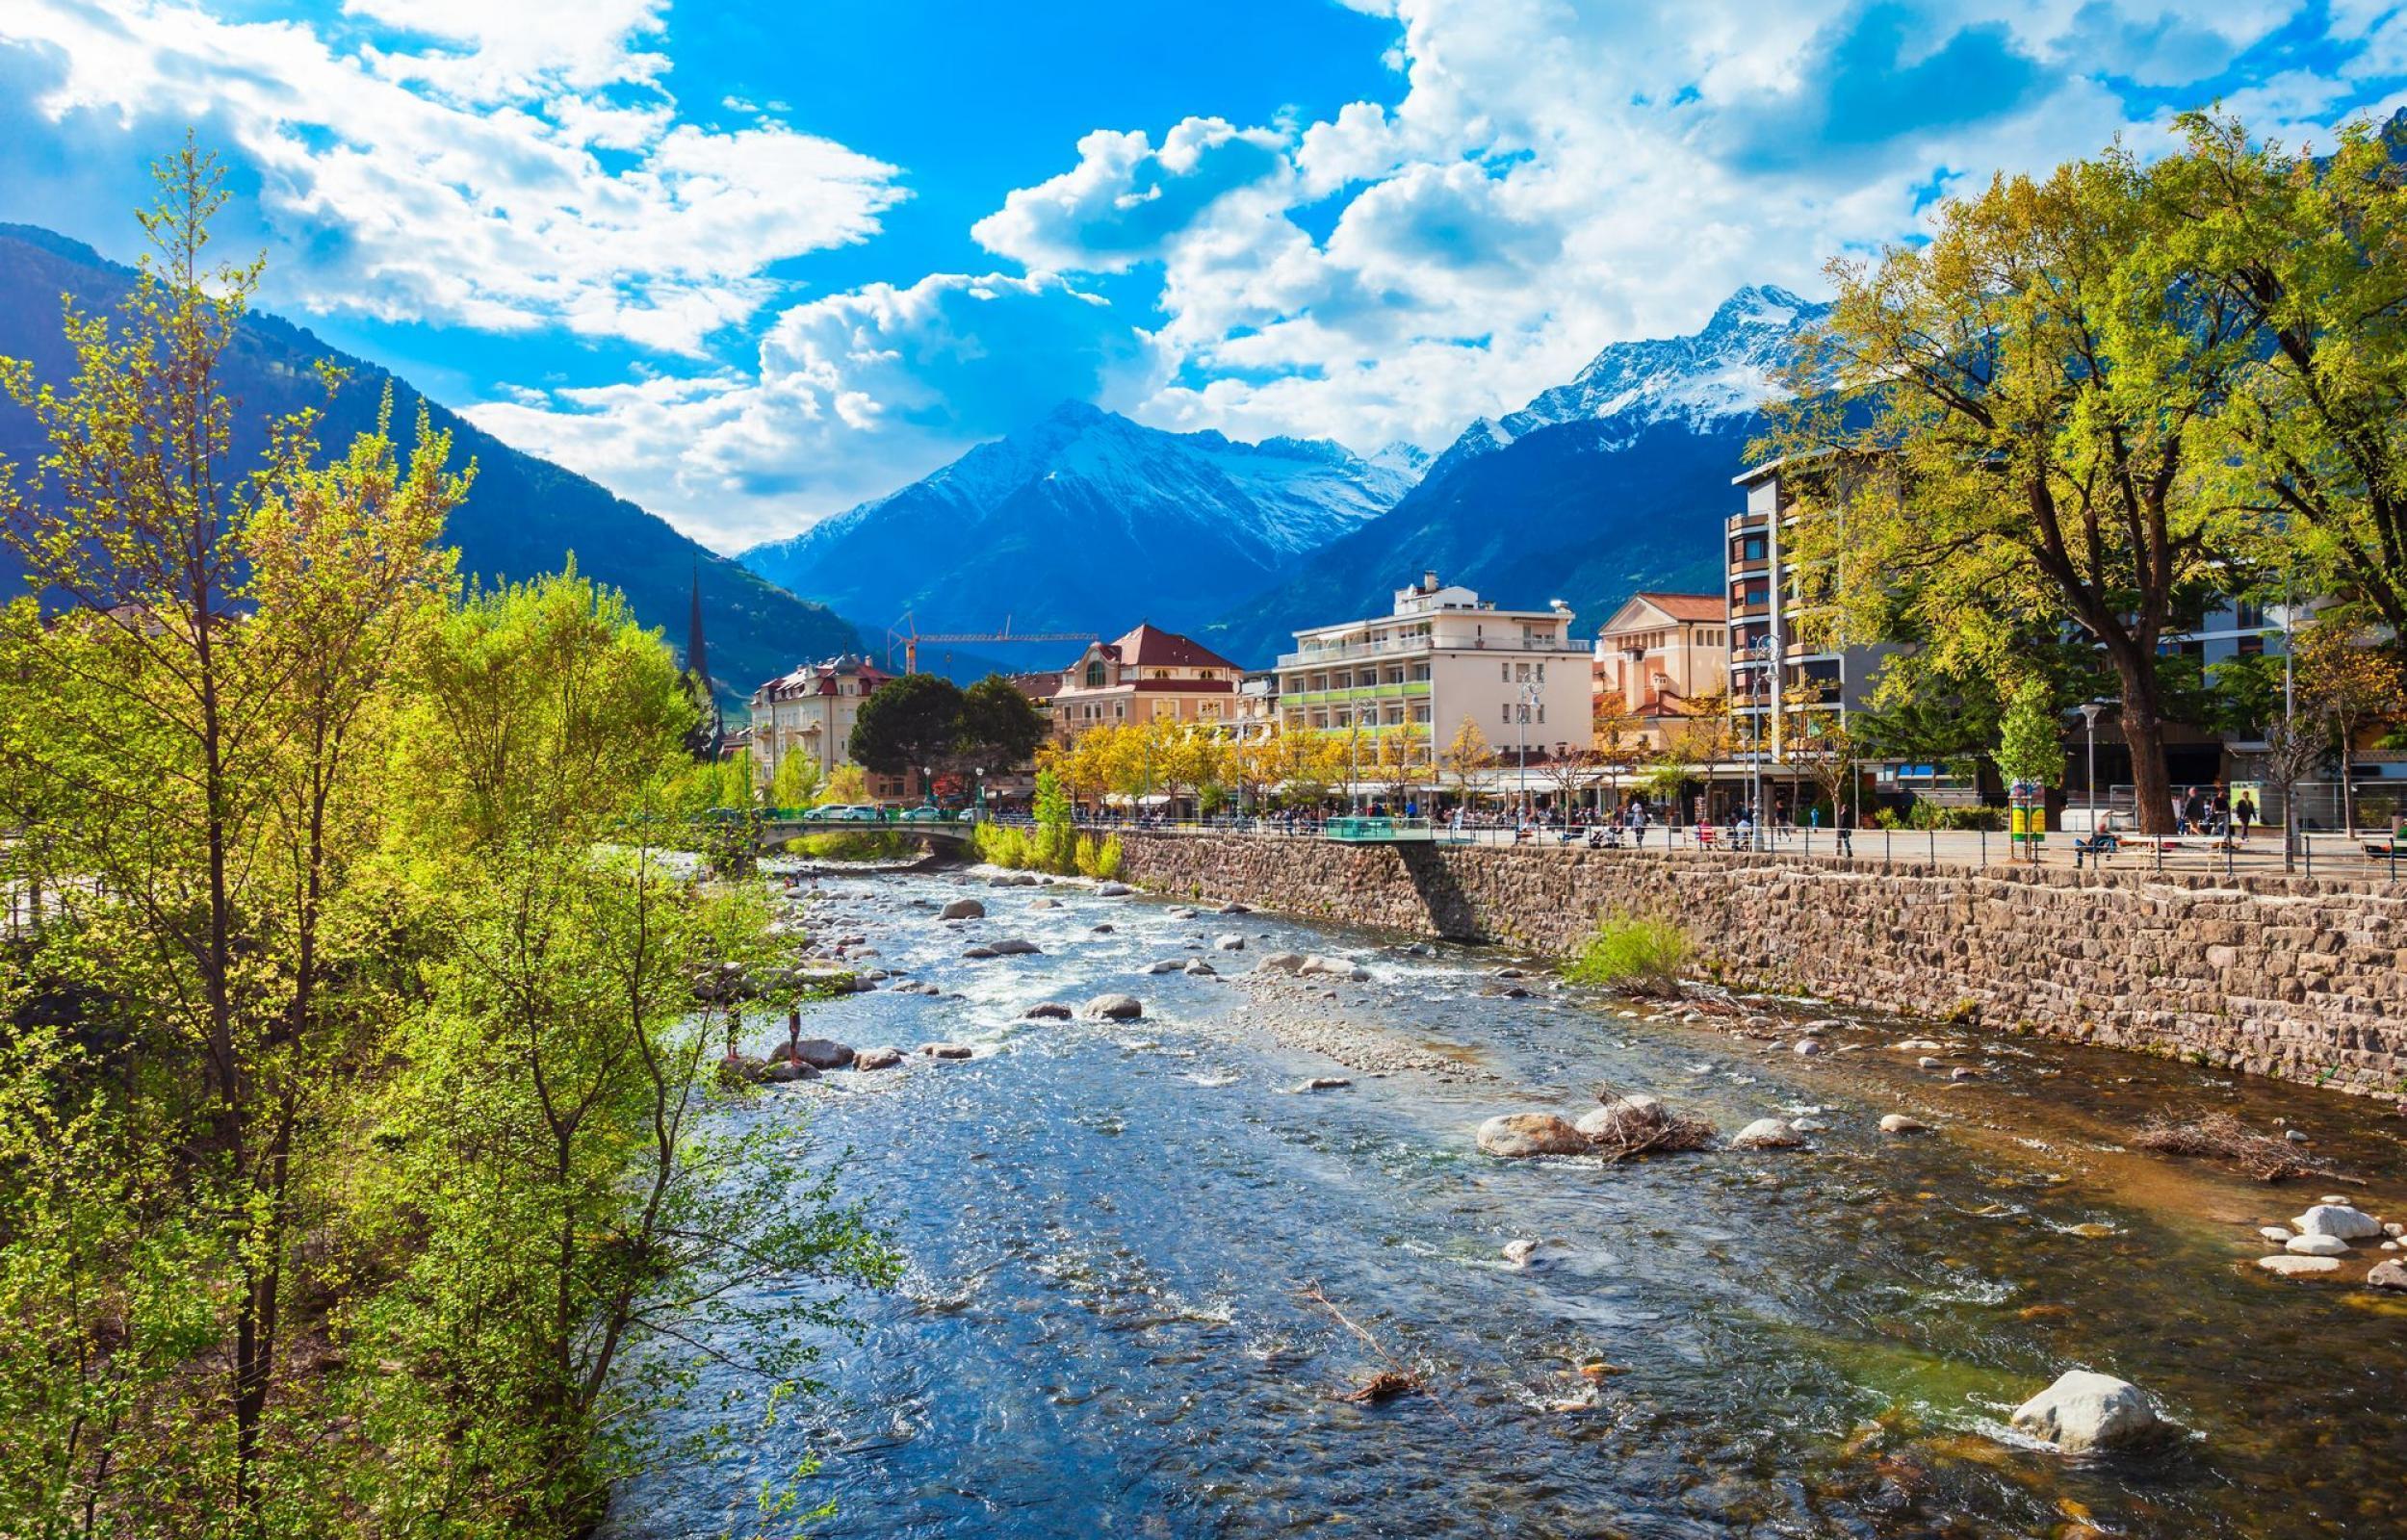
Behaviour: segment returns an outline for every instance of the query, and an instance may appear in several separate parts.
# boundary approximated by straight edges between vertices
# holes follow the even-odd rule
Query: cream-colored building
[[[789,754],[803,753],[817,762],[822,780],[838,767],[851,763],[848,741],[862,704],[893,677],[862,656],[847,655],[805,666],[759,685],[750,699],[750,743],[755,775],[764,782],[774,777],[778,763]]]
[[[1593,654],[1593,685],[1597,697],[1616,694],[1625,709],[1640,718],[1636,736],[1650,746],[1661,746],[1667,728],[1727,689],[1730,658],[1727,600],[1722,595],[1641,592],[1624,603],[1600,629]]]
[[[1426,750],[1439,760],[1467,719],[1509,762],[1524,746],[1532,758],[1589,747],[1592,732],[1592,653],[1569,635],[1573,612],[1558,600],[1538,610],[1501,610],[1465,587],[1442,584],[1431,571],[1416,584],[1396,591],[1389,615],[1296,631],[1294,651],[1278,658],[1280,714],[1288,730],[1418,727],[1425,734]]]
[[[1112,642],[1094,642],[1062,675],[1050,702],[1056,735],[1065,741],[1095,726],[1163,720],[1219,725],[1233,720],[1240,667],[1186,637],[1142,624]]]

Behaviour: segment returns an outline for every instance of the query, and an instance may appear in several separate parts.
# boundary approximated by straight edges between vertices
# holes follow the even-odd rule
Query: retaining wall
[[[1169,834],[1124,834],[1124,878],[1157,892],[1241,902],[1304,917],[1456,939],[1501,942],[1557,958],[1573,952],[1604,914],[1665,913],[1681,921],[1696,945],[1700,966],[1741,987],[1797,989],[1851,1004],[2055,1034],[2392,1097],[2407,1093],[2407,899],[2384,886],[2317,879],[1848,862],[1779,855],[1713,855],[1432,845],[1354,846],[1315,839]]]

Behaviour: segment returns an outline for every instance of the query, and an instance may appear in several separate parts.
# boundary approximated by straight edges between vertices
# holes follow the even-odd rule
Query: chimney
[[[1422,581],[1422,591],[1427,594],[1434,594],[1438,588],[1437,575],[1435,569],[1424,571]]]

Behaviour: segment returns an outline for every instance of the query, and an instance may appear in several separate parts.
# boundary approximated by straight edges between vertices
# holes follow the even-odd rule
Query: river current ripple
[[[2274,1187],[2120,1148],[2120,1138],[2159,1108],[2228,1108],[2261,1127],[2288,1117],[2368,1186],[2347,1191],[2369,1211],[2407,1218],[2399,1123],[2369,1103],[2130,1055],[1768,1001],[1752,1009],[1832,1024],[1822,1058],[1529,979],[1529,999],[1499,997],[1495,951],[1450,947],[1411,956],[1390,938],[1251,915],[1173,918],[1168,902],[943,875],[822,878],[815,929],[868,937],[882,965],[950,992],[864,994],[815,1008],[806,1029],[859,1045],[972,1042],[977,1058],[769,1090],[733,1116],[808,1119],[908,1258],[901,1289],[855,1301],[863,1336],[827,1344],[830,1394],[715,1463],[656,1471],[617,1494],[610,1540],[785,1531],[758,1516],[760,1487],[815,1453],[808,1498],[838,1504],[821,1537],[1354,1536],[2366,1536],[2407,1533],[2407,1365],[2401,1306],[2359,1287],[2265,1276],[2254,1230],[2316,1200],[2316,1184]],[[1624,1165],[1484,1158],[1471,1131],[1493,1112],[1591,1106],[1598,1083],[1650,1091],[1730,1131],[1754,1117],[1821,1108],[1807,1151],[1690,1155]],[[2071,1463],[2006,1432],[2010,1407],[2073,1366],[2138,1382],[2186,1436],[2148,1457]],[[1321,988],[1141,972],[1152,961],[1201,956],[1233,976],[1276,949],[1354,957],[1371,979]],[[1112,991],[1146,1001],[1138,1023],[1023,1022],[1027,1006]],[[1955,1087],[1887,1045],[1914,1035],[1949,1036],[1982,1078]],[[1365,1406],[1337,1399],[1388,1364],[1380,1349],[1424,1376],[1434,1392]],[[970,962],[965,946],[1008,936],[1036,941],[1043,955]],[[1939,1125],[1933,1137],[1884,1140],[1876,1118],[1900,1110]],[[968,894],[990,918],[948,927],[932,906]],[[1376,1350],[1306,1295],[1313,1288],[1378,1340]],[[1514,1239],[1542,1241],[1536,1267],[1504,1260]],[[1350,1088],[1301,1091],[1309,1076],[1349,1077]]]

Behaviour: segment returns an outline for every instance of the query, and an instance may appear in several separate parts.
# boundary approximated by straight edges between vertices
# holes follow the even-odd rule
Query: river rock
[[[846,1044],[824,1039],[804,1039],[792,1046],[791,1056],[800,1062],[819,1070],[841,1068],[855,1062],[855,1050]]]
[[[2272,1245],[2281,1245],[2292,1238],[2292,1232],[2284,1226],[2261,1226],[2258,1232],[2262,1238]]]
[[[2380,1222],[2373,1217],[2346,1204],[2318,1203],[2291,1219],[2291,1224],[2303,1235],[2322,1235],[2336,1237],[2343,1242],[2379,1237],[2383,1232]]]
[[[2326,1273],[2339,1270],[2340,1262],[2335,1258],[2303,1256],[2285,1253],[2274,1253],[2257,1259],[2257,1266],[2266,1270],[2288,1276]]]
[[[1797,1147],[1804,1142],[1782,1119],[1767,1117],[1751,1121],[1732,1138],[1731,1147],[1741,1149],[1766,1149]]]
[[[1943,1061],[1937,1058],[1926,1055],[1917,1059],[1917,1066],[1926,1069],[1933,1069],[1946,1067]]]
[[[789,1061],[774,1061],[767,1065],[759,1078],[771,1083],[789,1083],[816,1076],[817,1071]]]
[[[1030,902],[1027,907],[1032,911],[1050,911],[1062,908],[1061,901],[1048,897],[1041,897]]]
[[[1502,1249],[1503,1256],[1517,1267],[1528,1267],[1532,1264],[1541,1243],[1536,1239],[1522,1238],[1507,1243]]]
[[[1317,1076],[1307,1079],[1298,1086],[1298,1091],[1307,1092],[1351,1088],[1353,1083],[1349,1078],[1334,1076]]]
[[[1290,952],[1266,954],[1256,964],[1255,971],[1264,973],[1281,973],[1295,974],[1301,971],[1307,960],[1302,955]]]
[[[1166,911],[1167,917],[1181,920],[1198,918],[1200,911],[1189,906],[1175,906]]]
[[[1824,1045],[1819,1040],[1809,1037],[1799,1040],[1793,1046],[1792,1051],[1799,1056],[1815,1056],[1824,1053]]]
[[[1246,914],[1252,912],[1251,907],[1239,902],[1229,902],[1219,907],[1215,912],[1223,916]]]
[[[1108,881],[1100,885],[1095,890],[1097,896],[1105,898],[1130,895],[1134,890],[1126,885],[1114,881]]]
[[[2313,1232],[2290,1237],[2285,1243],[2285,1250],[2291,1254],[2313,1257],[2336,1257],[2347,1255],[2350,1249],[2348,1243],[2333,1235]]]
[[[1479,1148],[1488,1154],[1512,1159],[1539,1155],[1584,1153],[1591,1142],[1576,1126],[1555,1115],[1539,1113],[1506,1114],[1488,1118],[1479,1126],[1476,1137]]]
[[[1889,1114],[1880,1118],[1878,1127],[1883,1134],[1899,1135],[1928,1131],[1929,1125],[1909,1116],[1901,1114]]]
[[[961,955],[964,960],[986,960],[993,959],[1000,955],[995,947],[985,944],[976,944],[965,949]]]
[[[1087,1003],[1084,1012],[1086,1018],[1100,1020],[1133,1020],[1144,1016],[1144,1008],[1139,1000],[1125,994],[1096,996]]]
[[[1090,927],[1090,934],[1101,936],[1116,934],[1116,926],[1109,923],[1099,923]]]
[[[903,1062],[904,1056],[900,1049],[890,1046],[879,1046],[861,1050],[852,1061],[855,1071],[870,1071],[895,1067]]]
[[[1944,1052],[1944,1044],[1928,1039],[1908,1039],[1891,1045],[1895,1051],[1924,1054]]]
[[[1074,1014],[1068,1005],[1056,1002],[1044,1002],[1030,1008],[1022,1014],[1022,1019],[1037,1020],[1070,1020]]]
[[[2053,1384],[2015,1409],[2010,1420],[2016,1428],[2052,1443],[2067,1454],[2124,1447],[2146,1437],[2159,1425],[2160,1418],[2136,1386],[2105,1373],[2076,1370],[2061,1374]]]
[[[1968,1066],[1958,1066],[1951,1070],[1951,1079],[1956,1081],[1967,1081],[1980,1078],[1980,1070]]]
[[[1040,955],[1041,949],[1025,938],[1004,938],[992,943],[993,952],[996,956],[1014,956]]]
[[[2377,1264],[2368,1271],[2366,1281],[2370,1288],[2407,1292],[2407,1265],[2397,1260],[2387,1260]]]
[[[1175,960],[1158,960],[1146,967],[1143,971],[1150,975],[1159,975],[1179,971],[1184,963]]]
[[[1226,934],[1215,938],[1214,945],[1217,949],[1225,951],[1242,951],[1246,944],[1244,937],[1236,934]]]
[[[969,897],[948,902],[940,912],[939,917],[944,920],[981,919],[986,913],[985,905],[980,901]]]
[[[1217,970],[1210,964],[1200,958],[1187,960],[1180,971],[1187,975],[1202,977],[1217,977]]]
[[[931,1058],[942,1060],[966,1060],[972,1057],[973,1049],[968,1044],[945,1042],[922,1044],[919,1052]]]
[[[1324,976],[1345,978],[1357,982],[1369,979],[1368,971],[1347,960],[1315,955],[1305,959],[1296,972],[1306,976]]]
[[[1659,1099],[1642,1092],[1634,1092],[1604,1104],[1583,1115],[1574,1125],[1579,1132],[1592,1140],[1610,1140],[1620,1142],[1659,1127],[1669,1120],[1669,1111]]]

